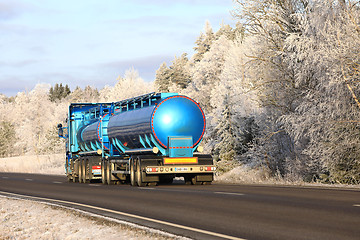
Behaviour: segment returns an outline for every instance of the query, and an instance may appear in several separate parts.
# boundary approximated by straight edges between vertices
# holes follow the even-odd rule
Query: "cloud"
[[[147,81],[151,81],[155,80],[156,71],[160,66],[163,62],[170,63],[174,56],[166,56],[156,55],[154,56],[149,56],[141,58],[114,61],[102,64],[101,66],[105,71],[109,71],[117,73],[119,75],[124,75],[125,71],[133,67],[133,68],[139,72],[140,77]]]
[[[20,91],[29,91],[31,90],[33,86],[32,87],[33,84],[26,81],[23,78],[15,76],[2,76],[0,79],[0,93],[4,94],[8,96],[14,96]]]
[[[26,67],[30,65],[36,64],[40,62],[39,60],[29,59],[28,60],[24,60],[16,62],[8,62],[0,61],[0,68],[3,67],[12,67],[19,68]]]
[[[25,4],[19,1],[14,0],[12,1],[0,0],[0,21],[2,21],[12,19],[20,15],[28,9],[30,8],[30,5]]]
[[[10,3],[0,2],[0,20],[7,20],[13,18],[19,14],[18,10],[13,3]]]

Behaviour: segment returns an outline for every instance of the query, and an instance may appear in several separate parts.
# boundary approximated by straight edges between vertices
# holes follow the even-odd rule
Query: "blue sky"
[[[126,70],[134,67],[143,79],[150,81],[154,80],[156,71],[162,62],[170,63],[175,55],[179,56],[186,51],[191,57],[196,39],[203,30],[205,21],[209,20],[215,32],[219,28],[221,23],[235,25],[230,13],[233,8],[232,0],[126,0],[61,0],[0,0],[0,92],[10,96],[14,95],[19,91],[30,90],[38,83],[61,83],[68,84],[73,89],[77,86],[84,87],[88,85],[96,87],[100,89],[106,85],[114,85],[118,75],[123,76]]]

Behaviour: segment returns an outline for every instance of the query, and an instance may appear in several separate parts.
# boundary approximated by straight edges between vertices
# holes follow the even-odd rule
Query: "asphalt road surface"
[[[0,173],[0,194],[14,193],[24,195],[37,197],[35,200],[48,201],[131,222],[150,227],[160,229],[183,236],[198,239],[331,239],[360,239],[360,190],[332,188],[243,185],[222,185],[218,184],[199,186],[191,186],[182,184],[162,185],[155,187],[138,188],[127,185],[103,185],[99,183],[84,184],[76,183],[68,183],[65,176],[7,173]]]

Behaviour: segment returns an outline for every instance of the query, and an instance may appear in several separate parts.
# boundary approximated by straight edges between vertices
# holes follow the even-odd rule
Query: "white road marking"
[[[88,184],[89,186],[96,187],[102,186],[102,185]]]
[[[154,190],[155,188],[142,187],[138,187],[138,189],[143,189],[150,190]]]
[[[354,204],[356,205],[352,205],[355,207],[360,207],[360,204]]]
[[[240,193],[236,193],[226,192],[215,192],[213,193],[219,194],[234,195],[242,196],[245,194]]]
[[[53,181],[54,184],[62,184],[62,182]]]
[[[102,211],[112,213],[143,220],[161,224],[169,226],[187,230],[204,234],[222,238],[236,240],[245,240],[245,239],[232,236],[223,234],[195,228],[173,223],[167,222],[160,220],[150,218],[128,213],[118,211],[99,207],[84,204],[73,202],[60,200],[37,197],[30,196],[17,194],[0,191],[1,194],[10,195],[8,194],[17,196],[30,198],[35,199],[60,203],[70,204],[78,206],[85,207]]]
[[[24,179],[27,181],[33,181],[33,179]]]
[[[9,179],[9,177],[1,177],[4,179]]]

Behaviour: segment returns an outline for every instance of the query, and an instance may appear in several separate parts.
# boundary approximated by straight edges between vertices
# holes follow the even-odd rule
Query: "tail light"
[[[158,172],[159,170],[159,168],[147,168],[146,171],[149,172]]]

